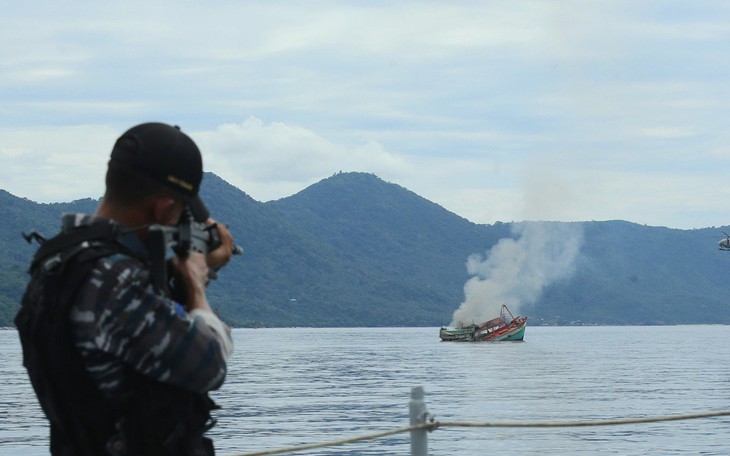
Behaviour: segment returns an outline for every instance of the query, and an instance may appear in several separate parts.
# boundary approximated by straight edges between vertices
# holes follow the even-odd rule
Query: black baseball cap
[[[114,162],[122,165],[184,195],[194,219],[199,222],[205,222],[209,216],[209,212],[198,194],[203,175],[202,158],[198,148],[191,138],[181,131],[179,127],[155,122],[149,122],[132,127],[119,137],[112,150],[110,164]]]

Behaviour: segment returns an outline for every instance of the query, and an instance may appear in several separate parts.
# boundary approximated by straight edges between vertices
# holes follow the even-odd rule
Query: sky
[[[178,125],[198,143],[206,168],[261,202],[287,197],[340,171],[368,172],[402,186],[475,223],[545,220],[563,221],[624,220],[647,225],[686,229],[730,225],[730,4],[707,0],[489,1],[213,1],[38,2],[5,2],[0,20],[0,188],[37,202],[54,202],[102,196],[105,167],[115,139],[132,125],[153,120]]]

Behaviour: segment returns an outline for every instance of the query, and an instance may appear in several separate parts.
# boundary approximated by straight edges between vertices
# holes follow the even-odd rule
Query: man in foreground
[[[212,224],[198,193],[203,174],[201,154],[193,141],[178,128],[160,123],[145,123],[129,129],[115,143],[107,171],[105,195],[94,215],[64,214],[60,234],[42,243],[31,264],[31,278],[15,321],[23,347],[24,362],[42,408],[50,423],[52,455],[213,455],[212,442],[203,435],[215,423],[209,412],[216,407],[206,393],[222,386],[233,345],[229,328],[214,315],[206,298],[209,269],[217,270],[230,260],[234,247],[232,235],[224,226],[216,225],[220,245],[205,254],[179,251],[166,262],[167,246],[160,235],[186,217]],[[168,274],[174,279],[174,288],[169,287]]]

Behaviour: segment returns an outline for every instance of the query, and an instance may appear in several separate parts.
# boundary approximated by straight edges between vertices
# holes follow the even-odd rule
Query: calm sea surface
[[[236,349],[225,386],[212,396],[224,408],[218,412],[219,425],[211,432],[220,456],[345,438],[407,426],[410,388],[423,385],[429,410],[439,421],[541,421],[592,420],[694,413],[730,409],[730,326],[608,327],[528,327],[524,343],[441,343],[436,328],[294,329],[234,329]],[[432,455],[525,455],[670,455],[683,454],[730,455],[730,417],[606,427],[539,429],[499,428],[441,428],[429,434],[429,450]],[[0,331],[0,455],[47,455],[47,428],[21,365],[21,354],[15,330]],[[407,433],[383,439],[300,453],[314,455],[408,455],[410,450]]]

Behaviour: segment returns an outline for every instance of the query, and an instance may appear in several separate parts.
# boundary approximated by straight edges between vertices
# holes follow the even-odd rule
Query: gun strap
[[[150,267],[151,280],[154,288],[159,292],[168,292],[168,283],[166,255],[167,251],[167,242],[164,231],[159,230],[148,230],[148,246],[151,260]]]

